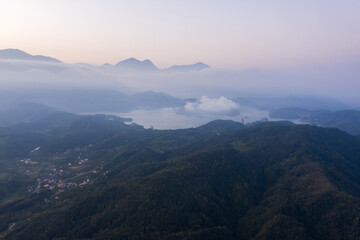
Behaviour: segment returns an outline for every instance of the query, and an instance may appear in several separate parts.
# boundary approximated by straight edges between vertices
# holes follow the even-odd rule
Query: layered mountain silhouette
[[[49,89],[45,91],[35,91],[31,93],[23,94],[22,92],[8,93],[6,97],[1,96],[6,94],[0,90],[0,107],[7,109],[9,106],[5,107],[6,103],[15,103],[28,102],[44,104],[57,109],[70,112],[85,112],[89,113],[100,112],[129,112],[136,109],[160,109],[166,107],[180,107],[184,105],[184,101],[164,93],[151,91],[141,92],[129,95],[121,92],[109,90],[93,90],[89,89],[59,90]],[[3,118],[7,116],[0,116],[0,127]]]
[[[310,123],[314,125],[324,126],[329,127],[335,127],[347,132],[351,134],[358,135],[360,134],[360,111],[354,110],[328,111],[330,110],[319,110],[313,111],[300,108],[281,108],[270,111],[270,117],[291,120],[295,119]]]
[[[123,71],[138,72],[152,72],[156,71],[179,72],[200,71],[211,67],[201,62],[189,65],[175,65],[165,69],[161,69],[154,65],[152,61],[148,59],[142,61],[132,57],[132,58],[127,59],[120,61],[114,65],[107,63],[101,65],[101,68],[108,70],[112,69],[117,70]],[[31,68],[35,66],[30,65],[25,65],[21,63],[21,61],[31,62],[38,63],[63,63],[59,60],[51,57],[39,55],[32,55],[18,49],[4,49],[0,51],[0,60],[3,60],[0,66],[0,69],[17,71],[20,70],[26,70]],[[82,63],[80,64],[76,64],[77,66],[86,67],[91,67],[91,65],[86,63]],[[16,60],[20,62],[17,62],[6,62],[6,60]],[[47,68],[36,66],[35,68],[47,69]]]
[[[61,63],[61,61],[57,59],[50,57],[39,55],[31,55],[25,52],[18,49],[3,49],[5,50],[0,50],[0,59],[13,60],[33,61],[47,62],[56,63]]]
[[[200,71],[205,69],[210,68],[210,66],[201,62],[196,63],[191,65],[176,65],[169,67],[171,68],[164,69],[171,72],[183,72],[196,71]]]
[[[159,70],[151,61],[147,59],[143,61],[133,58],[131,58],[118,62],[115,66],[116,68],[126,70],[145,71],[155,71]]]
[[[135,58],[130,58],[119,62],[115,65],[114,66],[110,64],[106,63],[107,64],[102,65],[102,67],[109,68],[113,68],[130,71],[159,71],[161,70],[169,72],[181,72],[200,71],[211,67],[201,62],[189,65],[175,65],[165,69],[161,69],[157,67],[153,64],[151,60],[148,59],[141,61]]]

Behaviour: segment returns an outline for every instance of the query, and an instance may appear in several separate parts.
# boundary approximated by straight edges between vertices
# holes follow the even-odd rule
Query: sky
[[[327,65],[360,62],[360,0],[276,0],[272,1],[264,0],[185,0],[179,1],[163,0],[33,0],[0,1],[0,49],[15,48],[23,50],[29,53],[54,57],[68,63],[84,62],[93,64],[114,63],[127,58],[134,57],[141,60],[150,59],[159,67],[165,68],[175,64],[190,64],[201,61],[216,68],[231,69],[285,69],[316,65]]]

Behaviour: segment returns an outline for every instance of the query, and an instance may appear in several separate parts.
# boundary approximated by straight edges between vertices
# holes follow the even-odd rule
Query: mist
[[[240,121],[251,122],[269,118],[269,112],[274,109],[295,107],[314,111],[324,109],[331,110],[360,109],[358,91],[360,84],[357,80],[360,76],[359,64],[355,63],[334,64],[278,69],[248,69],[236,70],[209,68],[195,71],[192,64],[180,67],[181,71],[170,71],[166,69],[159,69],[153,66],[151,70],[143,67],[127,69],[108,64],[99,66],[84,63],[70,64],[59,62],[26,61],[18,60],[0,60],[0,110],[11,108],[22,102],[30,102],[44,104],[56,109],[64,111],[84,114],[109,113],[120,116],[129,117],[139,124],[148,127],[152,126],[159,129],[173,129],[199,126],[215,119],[229,119]],[[153,65],[150,60],[140,61],[134,59],[130,59],[136,63]]]
[[[317,66],[310,66],[287,69],[266,70],[256,69],[233,70],[215,69],[209,69],[201,71],[179,72],[155,71],[144,72],[140,71],[123,71],[85,64],[73,64],[15,61],[0,62],[1,91],[25,91],[59,89],[91,89],[114,90],[125,93],[133,93],[147,91],[163,92],[179,98],[186,98],[206,96],[213,97],[218,97],[222,96],[230,98],[243,97],[275,97],[298,96],[312,96],[332,98],[354,106],[359,100],[358,89],[360,89],[360,84],[358,80],[360,76],[359,64],[337,64]]]

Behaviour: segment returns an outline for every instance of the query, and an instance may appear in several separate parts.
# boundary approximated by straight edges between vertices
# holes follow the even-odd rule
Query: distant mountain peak
[[[109,68],[113,67],[113,65],[109,63],[106,63],[101,66],[102,67]]]
[[[21,50],[17,49],[2,49],[4,50],[0,50],[0,59],[15,60],[33,61],[48,62],[57,63],[61,63],[61,61],[57,60],[57,59],[45,56],[39,55],[32,55],[25,52]]]
[[[141,62],[141,61],[133,57],[132,57],[130,58],[129,58],[119,62],[118,64],[124,62],[135,62],[133,63],[137,62],[135,63],[140,62]]]
[[[152,65],[152,62],[148,59],[146,59],[142,62],[145,63],[151,63]]]
[[[210,68],[210,66],[202,62],[198,62],[194,64],[188,65],[175,65],[170,67],[166,69],[160,69],[154,65],[152,61],[148,59],[146,59],[142,61],[132,57],[119,62],[115,65],[116,68],[125,70],[136,71],[153,71],[162,70],[172,72],[182,72],[199,71]]]
[[[183,72],[196,71],[200,71],[205,69],[210,68],[210,66],[201,62],[197,62],[197,63],[189,65],[176,65],[172,66],[169,68],[165,69],[166,71],[175,72]]]
[[[141,61],[133,57],[119,62],[115,65],[115,67],[126,70],[137,71],[153,71],[160,70],[148,59]]]

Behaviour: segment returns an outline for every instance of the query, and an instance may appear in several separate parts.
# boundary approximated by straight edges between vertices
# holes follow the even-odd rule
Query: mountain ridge
[[[295,119],[312,124],[321,126],[330,127],[335,127],[354,135],[360,135],[360,111],[356,110],[341,110],[337,111],[323,110],[319,110],[313,111],[302,108],[279,108],[271,110],[269,116],[274,118],[283,119]]]
[[[168,68],[164,69],[165,71],[174,72],[182,72],[199,71],[204,70],[210,68],[210,66],[201,62],[198,62],[198,63],[187,65],[174,65]]]
[[[113,65],[109,63],[105,63],[98,67],[108,70],[111,69],[126,71],[135,72],[133,71],[144,72],[154,72],[158,71],[175,72],[181,72],[200,71],[211,67],[201,62],[193,64],[187,65],[174,65],[168,68],[161,69],[156,66],[151,60],[147,59],[142,61],[132,57],[127,59],[120,61]],[[9,48],[0,50],[0,60],[13,60],[24,61],[39,62],[60,63],[64,63],[59,60],[51,57],[39,55],[32,55],[23,51],[19,49],[13,49]],[[76,65],[81,66],[90,67],[93,65],[86,63],[77,63]],[[6,69],[6,67],[12,67],[10,66],[4,65],[3,68]]]
[[[32,55],[25,52],[21,50],[17,49],[2,49],[4,50],[0,50],[0,59],[17,60],[35,61],[44,62],[59,63],[63,63],[59,60],[51,57],[39,55]]]
[[[148,59],[141,61],[137,59],[133,58],[129,58],[119,62],[113,66],[116,68],[117,68],[125,70],[129,70],[146,71],[156,71],[160,69],[158,68]]]

